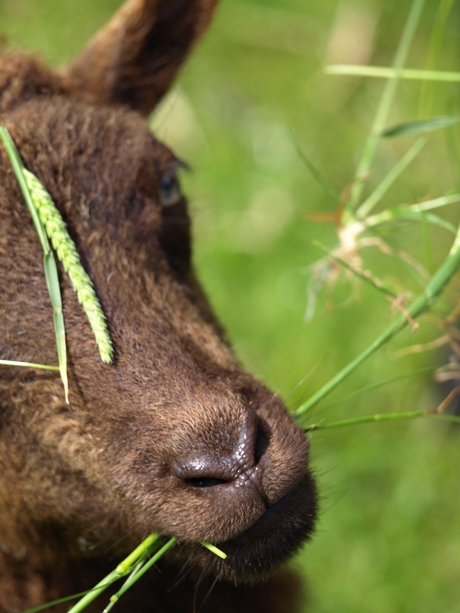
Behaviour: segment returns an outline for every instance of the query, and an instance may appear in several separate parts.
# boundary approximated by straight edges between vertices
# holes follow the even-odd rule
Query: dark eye
[[[176,204],[183,198],[180,190],[180,185],[177,176],[175,167],[171,167],[163,173],[161,180],[160,195],[162,206],[171,206]]]
[[[185,164],[177,160],[175,164],[171,166],[162,174],[160,191],[162,207],[161,211],[162,223],[158,238],[165,255],[173,271],[179,279],[188,274],[190,267],[191,248],[190,229],[190,221],[187,210],[187,203],[181,192],[176,172],[177,168],[188,168]]]

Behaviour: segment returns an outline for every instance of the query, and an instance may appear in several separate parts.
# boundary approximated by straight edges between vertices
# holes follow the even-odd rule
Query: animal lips
[[[251,582],[255,579],[268,575],[297,551],[311,536],[317,516],[317,491],[312,477],[307,470],[300,481],[286,494],[270,507],[265,509],[253,523],[237,535],[225,541],[218,543],[219,548],[227,554],[227,558],[224,562],[201,547],[193,546],[193,554],[187,547],[187,557],[208,570],[226,579],[233,581]]]
[[[269,508],[248,528],[234,538],[220,544],[220,548],[228,554],[229,575],[243,576],[247,577],[247,572],[257,575],[268,573],[285,561],[309,538],[313,530],[317,512],[316,491],[311,475],[306,473],[302,480],[293,487],[288,493]]]

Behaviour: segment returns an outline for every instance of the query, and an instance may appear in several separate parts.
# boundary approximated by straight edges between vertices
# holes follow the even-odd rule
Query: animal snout
[[[239,485],[248,479],[253,480],[256,469],[256,446],[258,435],[258,416],[252,409],[248,409],[242,426],[235,439],[235,443],[230,451],[220,454],[217,441],[214,446],[208,443],[207,448],[200,447],[190,450],[186,458],[181,459],[175,463],[173,469],[176,476],[189,487],[198,488],[208,488],[230,484]]]

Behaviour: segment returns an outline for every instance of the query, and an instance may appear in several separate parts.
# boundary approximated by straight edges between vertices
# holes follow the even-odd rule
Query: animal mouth
[[[307,472],[297,484],[277,502],[265,510],[255,522],[236,536],[219,543],[218,547],[228,556],[224,562],[202,548],[193,547],[193,553],[186,551],[189,556],[201,566],[225,579],[246,582],[266,576],[288,559],[309,539],[313,531],[317,515],[317,493],[313,477]]]
[[[301,481],[294,486],[291,490],[275,503],[270,506],[267,505],[266,511],[249,527],[240,534],[233,538],[221,544],[222,548],[227,544],[231,549],[234,543],[240,545],[245,542],[250,542],[267,536],[267,531],[274,528],[283,530],[283,522],[292,519],[312,521],[316,516],[316,492],[311,479],[307,474]],[[263,500],[267,501],[266,496]]]

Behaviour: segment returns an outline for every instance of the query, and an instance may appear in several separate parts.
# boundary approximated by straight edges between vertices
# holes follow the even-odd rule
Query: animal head
[[[55,372],[0,368],[0,540],[16,557],[26,546],[29,558],[37,564],[52,564],[61,558],[91,556],[118,542],[126,549],[153,531],[179,537],[184,547],[176,554],[230,578],[248,579],[266,573],[287,559],[311,534],[316,514],[316,489],[308,466],[309,444],[302,430],[294,423],[280,399],[239,365],[194,275],[191,260],[190,225],[185,198],[180,191],[176,173],[181,162],[150,133],[145,119],[167,90],[193,46],[207,26],[218,0],[129,0],[68,69],[53,71],[34,58],[14,54],[0,58],[0,119],[9,129],[26,167],[38,176],[59,207],[106,315],[115,353],[113,364],[102,364],[89,324],[64,273],[60,277],[67,338],[70,404],[66,405],[60,380]],[[0,149],[0,282],[2,287],[0,358],[47,364],[57,363],[51,309],[42,267],[41,248],[5,152]],[[218,544],[229,556],[223,563],[197,544],[203,539]]]

